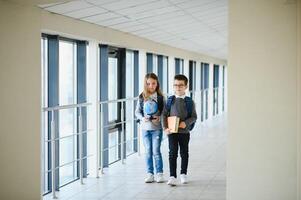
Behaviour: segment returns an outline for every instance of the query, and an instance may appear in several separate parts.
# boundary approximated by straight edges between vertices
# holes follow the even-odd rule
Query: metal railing
[[[136,119],[135,118],[135,113],[134,111],[135,107],[135,103],[134,105],[135,100],[138,100],[138,97],[134,97],[132,98],[128,98],[113,100],[101,101],[97,103],[97,119],[100,119],[100,124],[97,129],[96,140],[97,141],[96,148],[96,177],[99,178],[99,171],[103,174],[104,163],[103,156],[104,151],[106,151],[110,148],[104,148],[104,140],[103,138],[104,134],[104,129],[107,128],[118,125],[121,125],[121,142],[111,147],[112,148],[120,145],[121,151],[121,161],[123,165],[125,162],[126,156],[124,156],[125,143],[126,145],[127,141],[124,140],[125,130],[125,124],[129,122],[134,122],[138,120]],[[104,105],[108,105],[113,103],[120,103],[121,108],[120,121],[118,122],[108,124],[104,124],[104,114],[103,109],[104,111]],[[133,101],[133,108],[132,119],[126,119],[125,117],[125,113],[124,104],[129,101]],[[137,137],[133,137],[131,141],[137,140],[138,148],[138,155],[140,155],[140,135],[139,126],[138,128]],[[99,153],[101,153],[100,157]]]
[[[87,133],[92,130],[83,130],[83,122],[82,109],[91,105],[91,103],[84,103],[80,104],[75,104],[63,106],[59,106],[47,108],[43,108],[43,112],[51,112],[51,125],[50,129],[51,133],[51,139],[46,140],[46,142],[51,142],[51,170],[45,172],[53,172],[61,167],[75,162],[79,162],[80,175],[79,178],[82,185],[83,183],[83,161],[89,157],[94,156],[93,154],[85,156],[83,156],[83,134]],[[141,136],[139,124],[138,122],[137,127],[137,136],[133,137],[129,140],[125,140],[125,127],[126,123],[133,123],[137,121],[135,114],[135,110],[136,106],[135,101],[137,101],[139,97],[134,97],[132,98],[128,98],[113,100],[101,101],[97,102],[96,106],[97,112],[96,118],[97,122],[96,135],[96,153],[95,157],[96,165],[96,177],[99,178],[99,172],[103,175],[104,162],[103,153],[108,150],[112,148],[116,148],[116,146],[120,146],[121,154],[121,161],[124,165],[127,157],[125,145],[129,142],[137,141],[137,151],[138,155],[141,155],[140,149],[141,143]],[[60,137],[55,137],[56,126],[55,121],[55,112],[65,109],[70,109],[73,108],[79,108],[78,125],[79,129],[77,133],[66,136]],[[56,155],[55,142],[61,139],[72,136],[79,136],[79,158],[72,161],[59,166],[55,166],[55,157]],[[105,129],[117,125],[121,125],[121,134],[120,142],[115,145],[110,147],[104,148],[104,133]],[[104,124],[104,118],[109,116],[104,116],[104,106],[108,105],[113,103],[120,103],[120,121],[114,123],[110,123]],[[206,107],[210,106],[208,105],[209,88],[197,91],[189,91],[189,93],[195,101],[196,94],[200,93],[203,98],[204,102],[200,102],[204,105],[203,114],[202,112],[204,121],[206,120],[208,115]],[[125,104],[128,102],[132,102],[133,107],[131,115],[133,117],[130,119],[126,119],[125,114]],[[53,198],[57,198],[56,195],[56,180],[55,173],[52,173],[52,194]],[[218,90],[216,87],[213,91]],[[167,94],[166,97],[172,94]]]
[[[49,173],[50,171],[52,175],[51,179],[52,185],[51,184],[52,195],[55,200],[57,198],[56,193],[56,184],[57,180],[55,171],[60,168],[67,165],[71,164],[75,162],[79,162],[79,172],[80,172],[79,176],[81,184],[83,184],[83,160],[93,155],[90,155],[83,157],[83,134],[88,132],[90,130],[83,130],[83,121],[82,110],[83,108],[91,105],[91,103],[82,103],[78,104],[72,104],[68,105],[51,107],[44,108],[43,107],[42,112],[50,112],[51,116],[50,127],[50,135],[51,139],[49,139],[43,142],[51,142],[51,169],[44,172],[45,173]],[[56,125],[55,120],[56,122],[55,115],[57,111],[69,109],[75,109],[73,108],[77,108],[79,112],[78,121],[79,128],[77,133],[71,134],[67,136],[60,137],[56,137]],[[55,147],[56,141],[69,137],[73,137],[71,136],[78,136],[79,140],[79,158],[72,161],[59,166],[56,166],[56,155],[57,151]]]

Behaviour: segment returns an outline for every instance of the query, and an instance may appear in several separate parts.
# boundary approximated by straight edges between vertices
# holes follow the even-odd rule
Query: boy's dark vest
[[[188,115],[187,113],[187,117],[186,119],[191,117],[192,113],[193,101],[191,97],[187,97],[187,96],[184,98],[185,102],[187,111]],[[169,116],[170,112],[171,106],[175,98],[175,95],[171,95],[173,96],[169,96],[167,100],[166,106],[166,110],[167,110]],[[194,128],[195,124],[195,122],[193,123],[189,126],[189,130],[192,130]]]
[[[164,105],[163,100],[163,96],[162,96],[158,94],[157,96],[158,110],[160,113],[160,115],[163,110]],[[142,94],[142,92],[139,96],[139,105],[141,112],[141,113],[144,118],[144,108],[143,110],[144,102],[144,98]],[[137,120],[138,124],[140,121],[141,120]]]

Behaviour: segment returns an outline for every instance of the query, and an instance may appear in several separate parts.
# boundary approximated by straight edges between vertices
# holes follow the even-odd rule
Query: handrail
[[[91,103],[78,103],[80,104],[75,104],[63,105],[59,106],[47,107],[42,108],[42,110],[43,112],[52,111],[67,109],[75,108],[86,107],[92,105]]]
[[[125,102],[131,100],[138,100],[139,97],[131,97],[129,98],[125,98],[121,99],[109,100],[101,101],[97,102],[100,104],[111,103]]]
[[[72,134],[73,135],[78,135],[79,137],[79,158],[76,160],[70,163],[79,161],[79,165],[80,175],[81,184],[83,184],[83,160],[87,158],[85,157],[87,156],[83,157],[83,136],[85,132],[88,132],[88,130],[83,130],[83,126],[82,109],[85,107],[92,105],[91,103],[81,103],[77,104],[74,104],[58,106],[48,107],[42,108],[42,112],[50,112],[51,114],[50,129],[50,135],[51,139],[46,142],[51,142],[51,162],[52,180],[52,187],[51,185],[53,198],[55,199],[57,198],[56,193],[56,185],[57,179],[55,171],[58,168],[63,167],[61,166],[56,167],[56,155],[57,151],[56,146],[56,141],[61,139],[63,138],[70,137],[70,135],[57,138],[55,132],[56,134],[56,123],[55,116],[56,118],[55,112],[66,109],[78,108],[79,109],[79,113],[78,120],[79,128],[78,133]],[[62,166],[67,165],[66,163]]]
[[[76,136],[86,133],[90,132],[94,129],[88,129],[85,131],[78,132],[71,134],[69,134],[65,136],[59,137],[54,139],[55,141],[63,139],[74,136]],[[51,139],[47,140],[43,141],[45,142],[50,142],[53,140]]]
[[[119,103],[128,101],[133,100],[138,100],[139,98],[139,96],[135,97],[132,97],[119,99],[109,100],[102,101],[98,101],[98,104],[115,103]],[[197,90],[192,90],[186,92],[190,94],[193,93],[200,92],[209,90],[209,88],[205,88],[207,89]],[[170,96],[175,94],[172,93],[168,93],[164,94],[164,96]],[[219,87],[215,88],[216,89]]]
[[[81,160],[79,159],[75,159],[71,161],[58,166],[54,168],[55,171],[56,170],[60,168],[71,164],[77,162]],[[92,157],[93,155],[94,154],[89,154],[89,155],[82,157],[82,159],[86,159]],[[43,172],[47,173],[54,171],[53,170],[53,169],[51,169]]]

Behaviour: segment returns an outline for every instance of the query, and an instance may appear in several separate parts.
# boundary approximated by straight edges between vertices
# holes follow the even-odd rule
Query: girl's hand
[[[171,134],[170,130],[171,129],[167,128],[163,131],[167,134]]]
[[[155,122],[159,122],[160,120],[160,116],[153,116],[153,117],[152,121]]]
[[[182,129],[186,128],[186,123],[182,121],[181,123],[180,121],[179,128],[184,128]]]

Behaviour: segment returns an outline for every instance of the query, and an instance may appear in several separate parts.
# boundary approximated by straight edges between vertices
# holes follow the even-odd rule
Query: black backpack
[[[186,96],[184,99],[185,101],[187,112],[188,113],[187,118],[190,118],[192,113],[193,101],[191,97]],[[173,95],[171,96],[169,96],[167,100],[166,106],[167,112],[168,110],[168,115],[169,115],[171,107],[172,104],[175,98],[175,96]],[[194,128],[195,124],[195,122],[193,123],[189,126],[189,130],[192,130]]]

